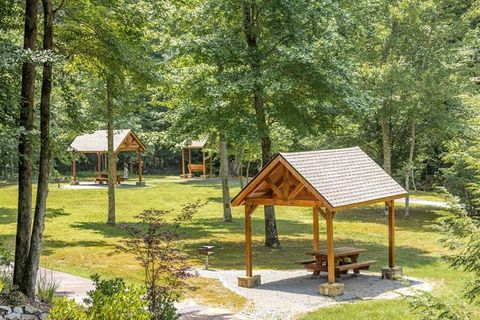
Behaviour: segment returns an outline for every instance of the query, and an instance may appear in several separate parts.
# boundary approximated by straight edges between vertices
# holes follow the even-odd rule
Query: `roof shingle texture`
[[[358,147],[351,148],[317,151],[292,153],[280,153],[281,156],[323,196],[326,201],[334,208],[388,197],[405,195],[407,192],[374,161],[362,150]]]
[[[80,152],[104,152],[108,151],[107,130],[97,130],[95,132],[78,136],[75,139],[70,146],[73,150]],[[129,129],[124,129],[120,130],[114,130],[114,150],[115,152],[126,137],[127,137],[131,130]]]

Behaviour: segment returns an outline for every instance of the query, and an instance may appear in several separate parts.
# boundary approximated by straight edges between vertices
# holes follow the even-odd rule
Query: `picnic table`
[[[362,270],[368,269],[370,265],[376,263],[376,260],[361,261],[357,260],[360,254],[366,251],[367,249],[351,247],[336,247],[334,250],[335,278],[339,278],[341,274],[347,274],[349,270],[353,270],[356,275]],[[307,269],[312,270],[314,275],[319,275],[321,271],[327,272],[328,270],[327,262],[328,258],[328,254],[327,250],[322,250],[318,251],[311,251],[306,253],[306,254],[315,258],[299,262]]]
[[[94,178],[95,183],[99,184],[103,184],[103,182],[108,182],[108,173],[100,173],[102,174],[98,175],[95,177]],[[123,177],[117,174],[115,179],[117,184],[119,184],[126,179],[123,178]]]

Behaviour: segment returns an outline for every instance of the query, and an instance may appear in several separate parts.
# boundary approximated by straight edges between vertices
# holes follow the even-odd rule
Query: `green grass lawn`
[[[119,226],[109,226],[105,223],[107,216],[107,191],[90,189],[59,189],[52,183],[47,205],[50,212],[56,211],[62,213],[48,219],[44,235],[44,245],[41,262],[42,266],[87,277],[93,273],[99,273],[106,277],[119,276],[136,283],[141,283],[142,275],[140,268],[132,256],[115,252],[113,245],[126,236],[126,232]],[[183,203],[199,199],[209,201],[185,227],[182,245],[190,253],[193,263],[201,265],[203,261],[196,251],[199,245],[215,245],[215,253],[210,260],[211,267],[225,269],[244,269],[244,259],[243,208],[234,208],[234,222],[224,224],[222,217],[221,188],[217,181],[201,180],[191,180],[184,182],[175,177],[154,177],[148,188],[121,188],[116,191],[117,222],[122,223],[135,221],[134,216],[144,209],[179,209]],[[402,213],[397,219],[397,259],[407,275],[423,278],[435,284],[437,292],[460,294],[463,283],[468,276],[459,271],[450,269],[440,258],[446,252],[438,243],[439,235],[433,226],[436,220],[449,213],[414,205],[409,219],[404,219]],[[254,268],[273,269],[290,269],[299,268],[294,262],[306,258],[305,252],[311,248],[312,238],[311,209],[277,207],[278,230],[283,249],[273,251],[263,247],[263,214],[261,210],[254,212],[252,229],[254,247],[253,254]],[[373,268],[375,272],[387,264],[388,239],[387,222],[382,206],[371,206],[360,209],[338,212],[334,218],[335,246],[348,245],[368,248],[364,258],[380,260]],[[306,318],[332,318],[339,311],[351,313],[353,319],[383,319],[389,314],[395,315],[392,319],[408,319],[409,310],[407,304],[396,300],[363,302],[359,304],[349,304],[321,310]],[[15,236],[17,193],[17,186],[2,186],[0,190],[0,241],[13,250]],[[218,291],[222,289],[219,283],[208,289],[202,289],[205,279],[198,279],[199,289],[197,296],[214,303],[226,300]],[[223,293],[230,294],[232,308],[240,308],[246,300],[231,293]],[[320,239],[326,239],[324,222],[320,224]],[[231,189],[232,196],[238,192],[239,188],[237,183]],[[401,213],[402,206],[397,209]]]

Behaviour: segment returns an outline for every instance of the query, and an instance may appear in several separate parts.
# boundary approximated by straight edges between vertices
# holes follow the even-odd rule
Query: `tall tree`
[[[34,124],[33,114],[35,91],[35,66],[33,62],[28,60],[23,63],[22,74],[21,94],[19,126],[18,169],[18,211],[17,228],[15,248],[15,257],[13,281],[24,293],[28,293],[26,289],[25,282],[26,270],[25,266],[28,258],[30,245],[30,238],[32,222],[31,216],[32,198],[32,180],[33,158],[32,140]],[[36,51],[38,0],[27,0],[25,6],[24,42],[23,49],[32,51]]]
[[[225,1],[199,0],[176,8],[171,17],[173,22],[184,34],[176,36],[172,42],[172,53],[182,52],[172,72],[177,80],[180,67],[190,71],[189,78],[203,79],[204,90],[195,91],[196,100],[190,100],[194,92],[182,98],[178,95],[171,101],[171,105],[192,103],[207,98],[219,106],[229,119],[225,121],[222,116],[211,119],[217,127],[228,129],[228,134],[243,142],[251,140],[242,136],[242,131],[237,130],[242,126],[254,126],[250,131],[255,132],[255,138],[262,150],[262,160],[265,165],[270,159],[277,146],[272,143],[272,128],[292,131],[294,136],[300,137],[330,128],[335,115],[340,114],[347,101],[342,98],[353,87],[346,81],[351,74],[345,54],[348,44],[345,35],[351,32],[348,19],[344,19],[348,6],[343,3],[315,3],[308,1]],[[268,206],[265,210],[265,245],[269,247],[279,246],[274,208]],[[206,81],[209,77],[219,77],[214,71],[220,65],[222,69],[220,82]],[[231,126],[232,115],[237,113],[242,121]],[[201,83],[195,82],[198,88]]]
[[[119,108],[125,109],[131,104],[129,100],[137,88],[144,87],[149,83],[153,83],[157,78],[152,75],[153,65],[153,49],[154,35],[152,24],[153,5],[144,1],[123,0],[81,1],[74,0],[68,3],[65,9],[67,19],[61,27],[62,52],[69,56],[68,68],[75,70],[82,69],[81,72],[89,74],[92,82],[97,82],[99,88],[90,94],[97,97],[102,104],[94,106],[98,113],[103,115],[104,123],[102,127],[107,127],[108,151],[108,195],[107,222],[115,225],[115,186],[114,165],[116,158],[113,147],[113,137]],[[117,105],[118,101],[124,102],[123,106]]]
[[[43,65],[41,94],[40,109],[40,144],[41,142],[38,176],[37,193],[34,218],[32,229],[28,259],[25,267],[26,271],[24,278],[22,291],[30,297],[35,297],[36,282],[41,250],[42,241],[42,237],[45,225],[46,204],[48,192],[48,182],[50,167],[50,158],[51,154],[50,141],[50,110],[52,87],[53,61],[47,60]],[[54,12],[51,0],[42,0],[43,12],[43,50],[50,53],[53,49],[53,26]]]
[[[257,20],[260,12],[258,7],[256,1],[244,1],[243,8],[244,31],[248,50],[248,59],[253,78],[252,94],[257,130],[259,135],[262,153],[262,164],[265,166],[270,160],[272,156],[272,142],[267,122],[264,101],[264,89],[262,81],[262,61],[258,46],[257,35],[259,32],[256,25],[259,21]],[[264,206],[265,232],[265,246],[274,248],[280,246],[276,222],[275,211],[273,206]],[[287,39],[290,35],[284,35],[285,39],[280,38],[280,43]]]

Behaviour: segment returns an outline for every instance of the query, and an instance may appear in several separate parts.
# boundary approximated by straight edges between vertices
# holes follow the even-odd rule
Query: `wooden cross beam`
[[[288,196],[288,200],[292,200],[294,198],[303,190],[304,186],[302,183],[299,183],[294,189]]]
[[[275,183],[268,177],[266,178],[266,182],[268,185],[279,198],[283,198],[283,194],[282,193]]]

